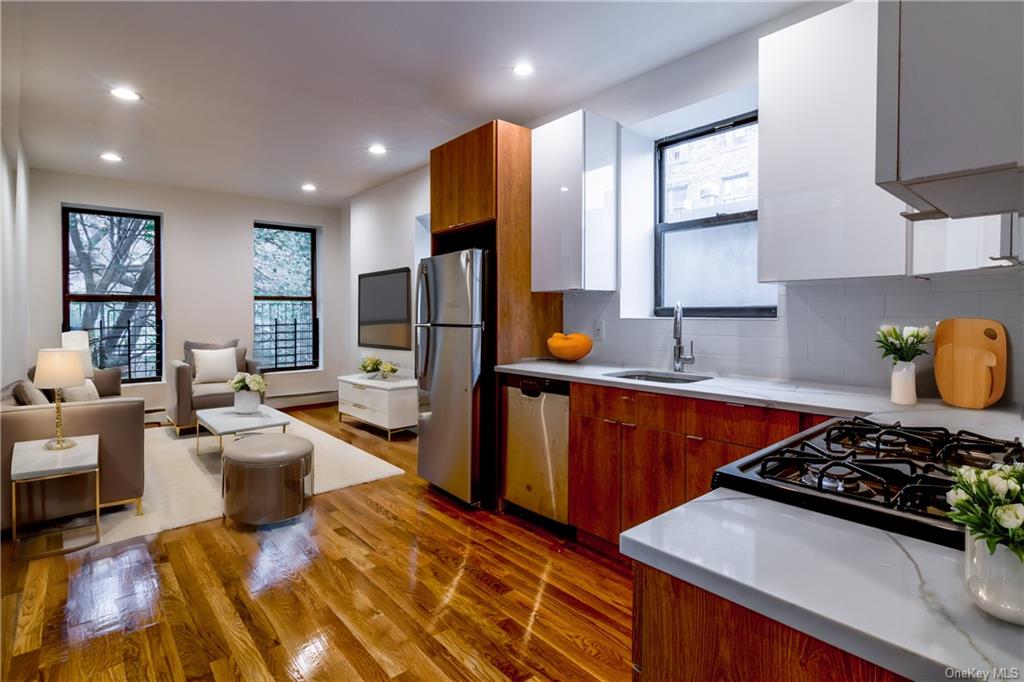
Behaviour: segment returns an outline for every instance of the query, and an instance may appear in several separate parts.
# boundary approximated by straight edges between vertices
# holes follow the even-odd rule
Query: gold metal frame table
[[[100,473],[98,459],[99,435],[74,436],[75,446],[62,450],[47,450],[43,445],[49,440],[25,441],[14,443],[11,464],[11,525],[14,559],[31,559],[74,551],[97,544],[100,540]],[[17,512],[18,486],[62,478],[95,474],[95,515],[93,524],[52,528],[19,537]],[[94,535],[68,542],[67,536],[69,532],[83,530],[93,526]],[[18,551],[23,547],[30,544],[40,545],[41,549]]]

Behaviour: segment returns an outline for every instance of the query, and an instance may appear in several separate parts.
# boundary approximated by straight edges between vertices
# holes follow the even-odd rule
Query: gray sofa
[[[209,343],[185,342],[185,361],[173,361],[167,382],[168,390],[165,408],[168,419],[179,436],[182,429],[189,429],[197,427],[196,410],[231,406],[234,401],[234,392],[225,382],[199,383],[194,382],[195,372],[191,362],[191,351],[195,349],[211,349],[232,347],[236,349],[236,363],[238,371],[255,373],[259,370],[256,362],[246,358],[246,349],[237,345],[238,341],[235,340],[223,343]]]
[[[141,499],[144,491],[144,447],[145,407],[143,398],[120,397],[120,370],[97,370],[94,382],[105,387],[101,400],[66,402],[62,405],[64,435],[70,437],[99,433],[100,502],[103,507],[134,503],[138,513],[142,513]],[[10,527],[10,475],[13,450],[15,442],[53,438],[55,431],[55,413],[53,405],[15,405],[4,402],[0,408],[0,483],[5,503],[0,506],[0,529]],[[19,487],[18,512],[20,524],[52,520],[93,510],[93,482],[83,475]]]

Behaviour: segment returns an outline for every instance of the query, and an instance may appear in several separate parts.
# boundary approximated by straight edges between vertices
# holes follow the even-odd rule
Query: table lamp
[[[81,354],[84,374],[85,378],[91,378],[94,374],[94,369],[91,357],[89,332],[82,330],[74,330],[61,333],[61,348],[78,350]]]
[[[85,381],[81,352],[77,349],[52,348],[40,350],[37,356],[36,368],[33,382],[39,388],[55,390],[56,425],[56,438],[45,443],[44,447],[49,450],[62,450],[74,447],[74,441],[63,439],[61,405],[62,389],[82,385]]]

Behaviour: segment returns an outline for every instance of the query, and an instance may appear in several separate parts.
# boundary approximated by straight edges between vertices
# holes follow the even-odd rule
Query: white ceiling
[[[225,3],[74,2],[22,4],[21,135],[33,167],[336,206],[354,194],[427,163],[429,149],[495,116],[522,124],[575,104],[588,96],[793,9],[796,2],[706,3],[298,3]],[[130,84],[143,94],[145,100],[129,105],[107,94],[114,84]],[[510,68],[519,59],[531,60],[537,71],[528,79],[515,79]],[[97,159],[102,150],[117,150],[125,161],[115,166]],[[365,153],[371,142],[386,143],[390,153],[380,158]],[[298,186],[308,180],[319,186],[316,194],[304,194]]]

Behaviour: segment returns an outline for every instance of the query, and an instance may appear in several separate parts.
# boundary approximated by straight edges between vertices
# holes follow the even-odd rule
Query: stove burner
[[[871,494],[869,489],[861,482],[862,476],[858,471],[847,466],[830,462],[829,463],[811,464],[806,467],[807,471],[802,475],[800,480],[806,484],[821,489],[843,493],[860,495]]]

